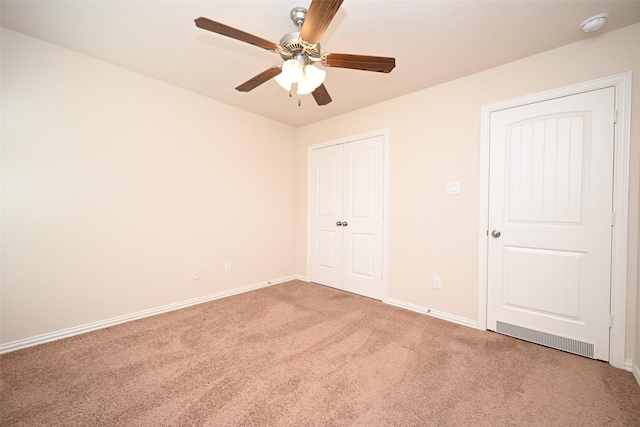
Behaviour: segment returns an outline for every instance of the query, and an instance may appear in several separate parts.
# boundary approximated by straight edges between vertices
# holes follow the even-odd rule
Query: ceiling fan
[[[395,66],[395,58],[335,53],[322,53],[319,41],[344,0],[312,0],[308,10],[302,7],[295,7],[290,14],[293,23],[298,27],[298,31],[286,34],[277,44],[204,17],[195,18],[195,26],[280,54],[285,63],[273,66],[236,87],[238,91],[249,92],[272,78],[292,95],[292,84],[297,83],[296,94],[301,95],[311,93],[319,106],[330,104],[332,100],[323,84],[326,72],[313,65],[319,63],[323,66],[389,73]]]

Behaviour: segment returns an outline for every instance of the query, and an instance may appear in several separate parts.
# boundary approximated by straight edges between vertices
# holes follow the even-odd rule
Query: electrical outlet
[[[232,264],[230,263],[226,263],[225,266],[225,274],[231,274],[232,270]]]
[[[440,276],[433,276],[433,288],[439,290],[441,289],[442,284],[442,280]]]
[[[198,268],[194,268],[192,272],[192,279],[195,280],[200,279],[200,269]]]

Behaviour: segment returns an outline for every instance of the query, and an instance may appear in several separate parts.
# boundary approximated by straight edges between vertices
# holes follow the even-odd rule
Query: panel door
[[[311,183],[309,196],[310,222],[310,275],[313,282],[342,289],[343,237],[341,223],[343,219],[344,172],[343,163],[343,149],[342,145],[338,145],[311,151],[309,178]]]
[[[382,298],[383,213],[383,136],[375,137],[349,143],[344,145],[344,205],[343,219],[347,224],[342,226],[343,238],[343,289],[355,293],[377,299]]]
[[[313,150],[310,156],[310,278],[314,282],[377,299],[382,299],[383,225],[384,200],[383,181],[383,136],[376,136],[339,145]]]
[[[489,185],[488,296],[487,316],[488,329],[602,360],[609,360],[609,332],[614,119],[614,87],[495,112],[491,114],[490,169]]]

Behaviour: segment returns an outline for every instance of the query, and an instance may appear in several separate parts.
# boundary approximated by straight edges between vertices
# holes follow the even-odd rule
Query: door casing
[[[627,266],[629,159],[631,108],[631,71],[578,84],[487,105],[481,107],[480,197],[479,216],[478,315],[478,329],[487,330],[488,255],[489,171],[490,117],[492,112],[608,87],[615,87],[615,110],[617,115],[614,138],[613,208],[615,215],[615,224],[612,230],[611,291],[611,304],[612,324],[610,336],[610,364],[615,367],[630,370],[630,363],[625,362],[625,324],[627,279],[626,274]]]
[[[310,222],[311,202],[310,196],[311,192],[311,181],[309,174],[311,154],[312,150],[338,145],[378,136],[383,137],[383,211],[382,252],[382,292],[381,301],[387,303],[387,269],[388,261],[387,252],[388,208],[388,178],[389,174],[388,155],[389,145],[388,128],[347,137],[334,140],[309,146],[307,152],[307,215],[306,219],[307,223],[306,228],[307,228],[306,281],[310,280],[311,243],[311,226]]]

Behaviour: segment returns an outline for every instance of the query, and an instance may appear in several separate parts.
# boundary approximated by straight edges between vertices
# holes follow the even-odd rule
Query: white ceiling
[[[272,80],[247,93],[238,92],[233,88],[282,60],[277,54],[197,28],[192,20],[203,16],[277,43],[283,35],[296,30],[289,17],[290,10],[297,6],[309,7],[310,0],[118,1],[10,1],[2,0],[0,9],[2,26],[55,44],[290,125],[301,126],[338,115],[567,44],[640,22],[640,1],[533,1],[469,1],[345,0],[322,39],[322,52],[344,53],[396,57],[396,68],[389,74],[332,68],[327,68],[325,85],[334,102],[326,106],[318,107],[310,94],[301,97],[302,107]],[[585,19],[603,11],[611,15],[604,29],[594,34],[585,34],[577,27]]]

